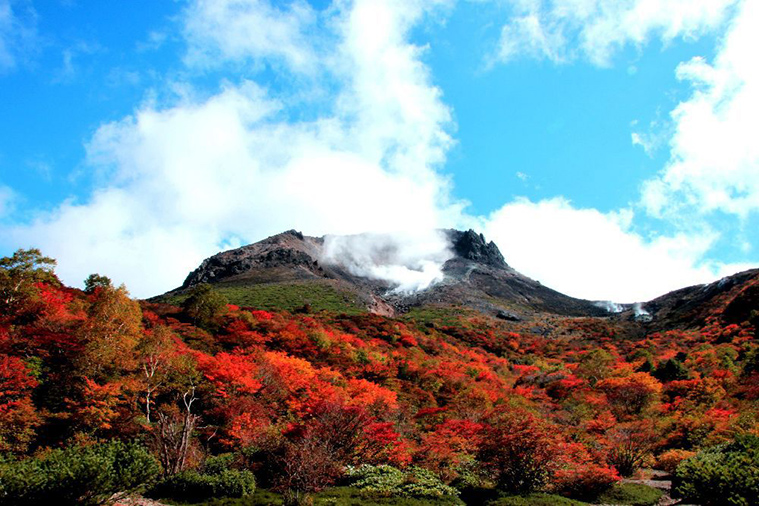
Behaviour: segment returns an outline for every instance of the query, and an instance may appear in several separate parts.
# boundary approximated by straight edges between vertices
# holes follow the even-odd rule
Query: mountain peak
[[[474,230],[470,229],[465,232],[453,229],[450,229],[446,231],[454,252],[458,257],[482,264],[497,268],[501,268],[505,269],[509,267],[497,246],[493,241],[487,242],[483,234],[477,234]]]
[[[446,260],[432,252],[430,260],[411,258],[396,251],[403,243],[387,242],[387,237],[367,234],[355,241],[348,240],[342,245],[350,250],[339,256],[327,254],[328,239],[358,237],[350,236],[310,237],[295,230],[285,231],[253,244],[219,253],[205,260],[187,278],[182,286],[168,295],[177,294],[199,283],[212,283],[229,292],[237,302],[265,307],[287,298],[287,308],[295,309],[306,304],[315,307],[340,304],[388,315],[402,313],[415,306],[466,307],[494,315],[507,309],[527,314],[546,312],[565,315],[599,315],[607,313],[590,302],[566,296],[520,274],[509,266],[495,243],[472,230],[439,230],[445,237],[450,256]],[[428,281],[419,288],[407,290],[401,287],[408,279]],[[370,250],[374,247],[380,248],[382,255]],[[376,263],[384,258],[389,260],[388,264]]]

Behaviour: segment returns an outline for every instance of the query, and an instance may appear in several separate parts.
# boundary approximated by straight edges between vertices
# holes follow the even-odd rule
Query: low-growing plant
[[[31,505],[46,504],[69,505],[96,505],[102,503],[116,493],[129,492],[138,489],[156,477],[160,470],[158,462],[140,445],[114,441],[108,443],[83,446],[76,446],[61,450],[53,450],[43,457],[0,463],[0,505]]]
[[[360,490],[367,495],[412,497],[419,498],[429,498],[451,496],[456,496],[460,493],[454,488],[444,484],[435,474],[424,468],[413,466],[404,471],[388,465],[364,465],[359,467],[348,467],[346,474],[352,486]]]
[[[591,499],[606,491],[619,481],[620,477],[614,468],[597,464],[592,464],[588,463],[582,464],[578,463],[570,468],[560,470],[556,473],[550,490],[562,495],[578,499]]]
[[[658,456],[656,462],[657,468],[665,471],[670,474],[673,474],[680,463],[686,459],[695,456],[696,452],[680,449],[670,449]]]
[[[213,475],[217,475],[223,472],[223,471],[231,469],[235,459],[235,454],[231,453],[221,454],[222,455],[208,457],[203,464],[203,474]]]
[[[683,461],[676,469],[673,484],[673,495],[708,506],[714,505],[759,506],[759,437],[752,435],[740,435],[733,441],[703,450],[696,455]]]
[[[158,482],[150,492],[151,496],[191,502],[196,502],[209,499],[226,497],[235,498],[246,497],[254,493],[256,484],[254,475],[250,471],[233,469],[231,467],[234,457],[231,453],[219,456],[208,458],[204,464],[202,470],[188,470],[167,477]]]
[[[596,498],[593,503],[626,505],[635,506],[654,506],[658,504],[664,492],[646,485],[634,483],[618,483]]]

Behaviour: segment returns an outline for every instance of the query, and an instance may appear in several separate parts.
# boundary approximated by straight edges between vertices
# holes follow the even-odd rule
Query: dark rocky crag
[[[497,268],[509,268],[496,244],[492,241],[487,243],[483,234],[477,234],[471,229],[465,232],[451,229],[446,231],[456,257]]]

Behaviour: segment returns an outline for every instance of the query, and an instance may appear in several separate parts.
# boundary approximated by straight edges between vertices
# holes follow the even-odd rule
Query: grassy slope
[[[349,292],[338,288],[327,282],[311,281],[291,282],[260,284],[230,283],[222,283],[213,285],[214,289],[225,296],[231,304],[265,310],[284,310],[292,312],[308,304],[312,311],[330,311],[339,313],[356,314],[366,311],[357,297]],[[175,305],[181,305],[187,295],[183,293],[176,293],[159,299],[160,301]]]

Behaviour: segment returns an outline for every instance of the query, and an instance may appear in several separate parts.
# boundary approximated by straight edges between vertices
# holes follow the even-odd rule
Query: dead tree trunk
[[[164,474],[169,475],[175,474],[185,469],[192,433],[200,417],[191,413],[192,404],[196,400],[194,387],[183,394],[183,402],[186,409],[180,414],[172,414],[158,413],[158,421],[156,434],[160,460],[164,470]]]

